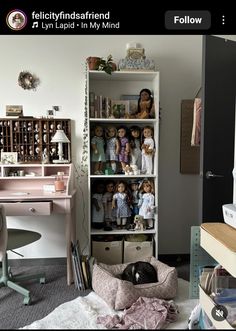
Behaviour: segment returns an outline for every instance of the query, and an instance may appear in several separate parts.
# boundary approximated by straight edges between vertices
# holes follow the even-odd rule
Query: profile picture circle
[[[27,22],[27,17],[25,13],[21,10],[16,9],[9,12],[6,18],[6,22],[9,28],[13,30],[20,30],[24,28],[26,26]]]

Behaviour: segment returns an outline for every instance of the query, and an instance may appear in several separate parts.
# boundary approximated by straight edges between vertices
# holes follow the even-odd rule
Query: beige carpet
[[[110,308],[103,299],[100,298],[94,291],[83,297],[79,297],[69,302],[64,303],[59,306],[46,317],[20,329],[104,329],[103,326],[96,323],[97,317],[103,315],[112,315],[117,314],[121,315],[123,311],[117,312]],[[175,301],[178,306],[179,312],[178,321],[169,325],[167,329],[186,329],[189,316],[192,310],[199,301],[195,299],[189,299],[189,282],[179,278],[178,281],[178,294],[174,301]]]

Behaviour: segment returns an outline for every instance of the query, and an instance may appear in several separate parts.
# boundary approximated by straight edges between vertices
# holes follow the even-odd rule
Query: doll
[[[141,119],[155,118],[155,115],[154,100],[150,90],[146,88],[145,88],[140,91],[138,102],[138,107],[137,111],[136,118]]]
[[[92,161],[94,165],[93,170],[95,175],[98,175],[103,174],[103,170],[102,172],[103,166],[104,161],[105,163],[105,159],[104,144],[105,144],[103,136],[103,129],[101,126],[97,125],[94,130],[94,135],[91,141],[92,153]]]
[[[153,172],[153,163],[154,147],[155,143],[153,137],[153,131],[152,127],[148,126],[147,126],[143,128],[143,138],[144,136],[143,142],[141,146],[142,152],[142,173],[147,174],[152,174]]]
[[[93,185],[94,192],[92,195],[92,227],[98,229],[100,229],[104,227],[104,211],[103,198],[104,188],[104,184],[103,182],[99,180],[100,181],[95,181]]]
[[[106,192],[104,193],[103,198],[103,203],[105,215],[105,223],[104,230],[108,231],[112,230],[112,223],[114,222],[114,218],[112,214],[112,201],[114,190],[115,185],[114,181],[110,180],[108,180],[105,185]]]
[[[106,129],[105,133],[106,141],[106,161],[108,161],[109,162],[114,174],[116,173],[116,169],[117,165],[119,150],[119,141],[117,138],[117,129],[114,127],[116,126],[108,126]]]
[[[132,213],[132,217],[139,214],[139,208],[138,204],[140,199],[141,199],[141,193],[139,191],[139,182],[136,180],[132,180],[130,183],[131,195]]]
[[[131,165],[136,165],[139,170],[141,169],[141,161],[142,157],[141,148],[141,129],[137,126],[132,126],[130,129],[131,135],[130,144],[131,150],[130,154],[131,158]]]
[[[142,195],[141,199],[139,201],[139,207],[140,207],[139,211],[139,215],[143,216],[144,220],[145,220],[147,225],[146,229],[150,229],[154,228],[154,219],[153,221],[154,215],[154,208],[155,208],[154,204],[155,200],[154,195],[154,185],[152,181],[145,179],[144,180],[141,185],[140,192],[141,190]]]
[[[127,136],[127,129],[123,126],[121,126],[118,130],[118,139],[120,146],[118,157],[120,164],[121,162],[122,172],[125,172],[125,168],[128,163],[130,150],[130,145],[129,140]]]
[[[123,181],[121,181],[116,184],[115,188],[115,192],[113,196],[112,203],[113,214],[116,218],[117,228],[125,228],[127,221],[128,217],[132,216],[131,215],[131,210],[129,206],[129,196],[127,188],[127,184]]]

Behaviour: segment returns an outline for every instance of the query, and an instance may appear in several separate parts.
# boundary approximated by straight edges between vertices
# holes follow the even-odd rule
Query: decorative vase
[[[98,67],[97,62],[102,58],[98,57],[90,57],[92,56],[89,57],[85,60],[87,60],[89,70],[98,70]]]
[[[116,63],[112,62],[112,71],[116,71],[117,70],[117,66]]]

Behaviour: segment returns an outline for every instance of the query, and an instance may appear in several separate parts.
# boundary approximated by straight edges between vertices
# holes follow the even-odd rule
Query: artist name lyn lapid
[[[96,30],[103,29],[119,29],[120,27],[120,22],[113,23],[111,22],[100,22],[102,23],[94,22],[82,22],[78,23],[72,22],[59,23],[59,22],[52,23],[48,23],[42,22],[42,29],[46,30],[51,29],[60,29],[64,30],[71,29],[75,29],[79,27],[83,29],[87,29],[87,28]]]

